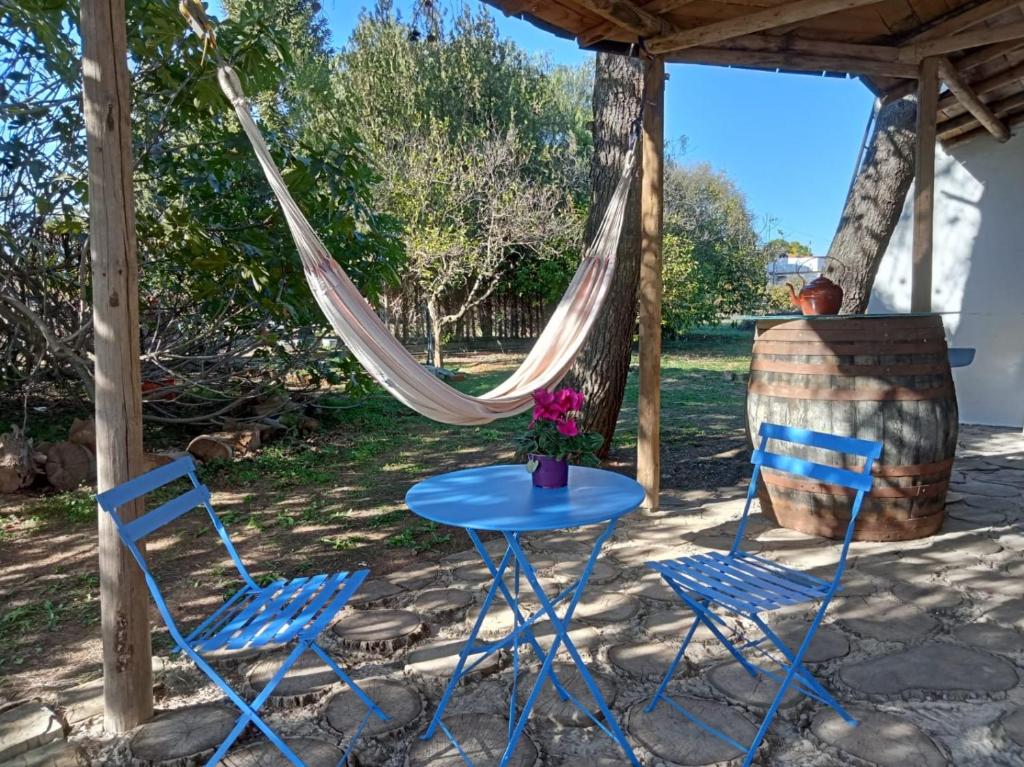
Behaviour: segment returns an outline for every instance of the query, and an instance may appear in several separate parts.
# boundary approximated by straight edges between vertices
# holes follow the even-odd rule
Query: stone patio
[[[854,543],[843,597],[837,599],[810,653],[811,668],[863,722],[853,730],[827,709],[797,695],[787,699],[761,753],[761,763],[783,767],[991,765],[1024,765],[1024,528],[1024,437],[1006,430],[964,428],[946,525],[940,536],[906,543]],[[663,703],[652,715],[642,710],[688,622],[685,612],[643,565],[643,561],[728,546],[743,504],[744,487],[726,487],[667,499],[662,513],[630,515],[606,547],[601,564],[582,604],[572,634],[646,766],[730,764],[737,755],[732,748],[705,735]],[[444,738],[419,740],[487,587],[472,551],[451,556],[412,579],[395,576],[373,580],[323,642],[394,718],[386,724],[372,720],[357,748],[355,763],[363,767],[457,767],[463,763]],[[68,734],[39,706],[0,713],[0,762],[16,764],[173,765],[202,764],[235,720],[215,688],[184,661],[163,664],[158,718],[124,738],[103,737],[82,689],[69,691],[59,715],[76,719]],[[334,765],[362,714],[353,696],[312,657],[299,664],[267,706],[267,719],[311,765]],[[669,693],[744,741],[774,692],[770,683],[751,679],[701,631]],[[539,702],[513,765],[626,765],[614,743],[574,709],[563,704],[548,690]],[[507,656],[483,664],[454,696],[446,721],[479,767],[496,764],[502,748],[511,675]],[[827,575],[838,554],[837,544],[775,528],[755,514],[748,529],[752,549],[789,564]],[[596,529],[527,538],[544,583],[552,588],[567,581]],[[237,690],[251,689],[267,676],[269,656],[217,661]],[[262,738],[250,732],[226,762],[233,767],[286,764]],[[771,621],[784,637],[799,638],[807,610],[772,613]],[[484,634],[499,637],[512,622],[507,610],[489,615]],[[566,684],[579,687],[572,674],[565,672]]]

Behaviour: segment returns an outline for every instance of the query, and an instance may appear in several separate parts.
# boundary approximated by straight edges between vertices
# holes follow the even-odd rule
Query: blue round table
[[[452,472],[432,477],[413,486],[406,495],[406,503],[416,515],[433,522],[465,529],[492,576],[492,582],[455,669],[423,738],[431,739],[439,728],[461,753],[461,747],[443,722],[444,711],[460,680],[486,658],[502,649],[510,649],[514,660],[508,723],[509,739],[498,767],[507,766],[544,684],[550,680],[562,699],[573,703],[617,742],[633,765],[640,765],[626,738],[568,633],[571,619],[602,548],[621,517],[637,508],[645,497],[642,487],[631,478],[606,470],[571,466],[567,488],[555,489],[533,488],[531,477],[523,465],[501,465]],[[545,593],[519,540],[523,533],[564,529],[597,524],[604,524],[578,580],[552,598]],[[603,722],[562,686],[552,666],[560,647],[565,646],[603,717]],[[499,595],[513,612],[514,628],[506,637],[494,642],[477,642],[480,627]],[[522,710],[517,714],[517,697],[520,645],[528,643],[543,665]],[[478,536],[478,531],[500,532],[506,541],[505,553],[496,564]],[[523,615],[519,601],[521,577],[525,579],[542,607],[527,617]],[[532,627],[540,617],[549,619],[555,632],[551,647],[546,652],[538,641]],[[511,590],[504,577],[508,571],[513,574]],[[555,607],[564,602],[568,603],[560,616]]]

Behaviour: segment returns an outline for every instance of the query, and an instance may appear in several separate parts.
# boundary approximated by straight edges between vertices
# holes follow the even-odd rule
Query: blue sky
[[[810,244],[816,254],[824,256],[836,227],[874,97],[860,81],[804,75],[769,73],[670,63],[666,97],[666,139],[687,138],[682,163],[706,162],[728,174],[745,194],[764,238],[783,236]],[[592,61],[593,54],[579,50],[573,42],[556,38],[525,22],[494,12],[501,32],[531,53],[542,54],[556,64],[575,64]],[[345,44],[362,8],[372,4],[372,0],[325,0],[324,9],[337,48]],[[396,8],[409,9],[412,0],[395,0]],[[450,8],[455,0],[442,0],[441,8]],[[484,5],[478,0],[467,0],[474,8]]]

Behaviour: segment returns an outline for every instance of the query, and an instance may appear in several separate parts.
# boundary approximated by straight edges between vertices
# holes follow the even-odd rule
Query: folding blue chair
[[[696,725],[747,754],[742,767],[750,765],[790,685],[796,681],[796,690],[834,709],[848,724],[857,725],[856,720],[833,698],[803,665],[803,658],[835,593],[839,590],[849,547],[863,500],[872,487],[872,468],[883,452],[881,443],[764,423],[759,430],[760,442],[752,457],[754,468],[744,510],[732,547],[727,554],[712,552],[689,557],[646,563],[660,574],[681,600],[693,611],[696,617],[645,712],[652,712],[662,699]],[[829,581],[742,551],[741,547],[760,472],[766,468],[853,490],[851,517],[833,578]],[[779,688],[751,744],[745,745],[696,717],[665,695],[665,690],[699,625],[704,624],[751,676],[762,675],[779,683]],[[765,623],[759,614],[792,605],[820,600],[820,606],[799,648],[794,652]],[[857,471],[768,451],[769,440],[798,446],[794,451],[810,448],[844,455],[843,465],[863,459],[863,467]],[[764,636],[737,647],[721,630],[729,624],[714,612],[715,607],[753,621]],[[785,674],[756,665],[742,653],[751,649],[778,664]],[[782,655],[781,659],[760,646],[768,639]]]
[[[312,650],[352,689],[367,707],[367,712],[351,739],[340,763],[344,764],[372,713],[383,721],[389,719],[336,662],[315,641],[369,575],[367,570],[274,581],[266,586],[257,585],[246,569],[211,504],[209,489],[198,481],[192,457],[184,457],[131,480],[96,497],[100,507],[112,517],[123,542],[138,563],[158,609],[179,650],[184,651],[242,712],[231,731],[206,764],[216,766],[250,723],[257,726],[295,767],[305,767],[303,762],[257,713],[284,676],[307,649]],[[186,636],[181,633],[138,546],[139,541],[200,505],[205,508],[219,537],[244,581],[243,587]],[[244,699],[204,660],[204,654],[220,650],[248,650],[291,644],[296,643],[273,677],[250,703]],[[169,483],[187,477],[193,488],[132,521],[122,522],[118,508]]]

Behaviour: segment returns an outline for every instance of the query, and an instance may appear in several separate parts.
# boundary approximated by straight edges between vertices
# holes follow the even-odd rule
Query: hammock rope
[[[570,370],[610,291],[631,182],[636,169],[638,135],[634,135],[619,179],[593,240],[564,295],[530,353],[506,381],[481,396],[471,396],[454,389],[421,365],[391,332],[324,245],[291,194],[254,119],[238,75],[216,52],[212,25],[205,16],[199,17],[191,0],[181,2],[182,13],[218,58],[218,81],[252,147],[270,187],[281,208],[298,251],[307,281],[317,304],[343,342],[374,379],[399,401],[432,420],[455,425],[480,425],[530,409],[534,390],[554,388]]]

